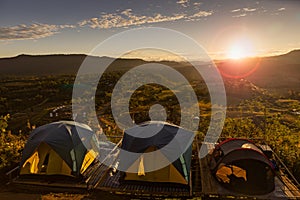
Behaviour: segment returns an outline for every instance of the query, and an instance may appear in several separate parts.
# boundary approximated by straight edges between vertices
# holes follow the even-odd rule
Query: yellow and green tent
[[[135,181],[147,183],[171,183],[187,185],[187,187],[190,183],[190,168],[191,164],[192,148],[191,144],[193,140],[194,135],[193,133],[175,125],[158,121],[149,121],[125,130],[121,148],[126,151],[137,153],[136,156],[128,157],[125,156],[123,151],[120,152],[120,162],[121,168],[127,169],[121,178],[121,182],[131,181]],[[177,159],[173,160],[172,155],[182,152]],[[169,163],[169,164],[161,168],[159,166],[160,162]],[[156,152],[155,154],[147,155],[150,152]],[[172,141],[174,145],[167,145]],[[153,171],[148,169],[157,169]],[[190,145],[185,146],[186,144]]]
[[[20,176],[33,174],[42,175],[65,175],[78,177],[91,165],[96,158],[99,152],[98,149],[98,142],[94,133],[90,127],[84,124],[72,121],[60,121],[41,126],[32,131],[23,151],[22,158],[20,165]]]

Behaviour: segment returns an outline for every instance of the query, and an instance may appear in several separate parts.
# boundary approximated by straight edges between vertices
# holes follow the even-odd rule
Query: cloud
[[[242,9],[246,12],[253,12],[257,10],[256,8],[244,8]]]
[[[131,9],[126,9],[126,10],[116,13],[110,13],[106,14],[106,13],[102,14],[99,18],[93,18],[85,20],[79,22],[78,25],[82,27],[84,26],[88,26],[92,28],[98,28],[103,29],[116,28],[133,26],[137,26],[145,24],[150,24],[164,22],[169,22],[181,20],[194,20],[212,15],[214,13],[211,11],[199,11],[195,13],[189,15],[184,13],[174,14],[169,16],[158,13],[152,16],[141,15],[137,15],[133,14]]]
[[[248,12],[253,12],[257,10],[256,8],[243,8],[241,9],[237,9],[231,10],[232,13],[239,12],[243,12],[241,11]]]
[[[200,11],[192,15],[188,16],[185,17],[185,20],[188,21],[199,21],[201,18],[209,16],[213,14],[213,12],[211,11]]]
[[[74,25],[59,25],[59,28],[63,29],[66,28],[72,28],[72,29],[77,27]]]
[[[195,6],[199,6],[203,4],[200,2],[196,2],[192,4]]]
[[[198,19],[202,17],[206,17],[211,15],[214,13],[211,11],[200,11],[186,18],[191,19]]]
[[[231,13],[236,13],[238,14],[231,17],[238,18],[247,16],[248,11],[249,12],[253,12],[257,11],[257,8],[248,8],[246,7],[244,8],[231,10]]]
[[[278,11],[285,11],[287,9],[283,7],[281,8],[279,8]]]
[[[241,11],[241,9],[234,9],[236,10],[231,10],[232,13]]]
[[[183,7],[187,7],[189,2],[189,0],[180,0],[175,3],[179,4]]]
[[[33,23],[35,24],[27,25],[23,24],[14,26],[6,27],[0,27],[0,40],[19,40],[38,39],[48,37],[53,35],[59,32],[60,29],[69,28],[75,28],[75,26],[71,25],[53,25],[37,23]]]
[[[59,28],[57,25],[53,25],[43,24],[33,23],[35,24],[27,25],[23,24],[15,26],[7,27],[0,27],[0,40],[18,40],[33,39],[37,39],[47,37],[57,33]]]

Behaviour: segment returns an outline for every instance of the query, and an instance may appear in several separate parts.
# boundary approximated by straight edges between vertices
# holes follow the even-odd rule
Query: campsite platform
[[[199,142],[196,138],[193,145],[196,147],[192,157],[191,180],[190,187],[186,187],[182,185],[166,183],[160,183],[142,184],[139,182],[120,182],[121,172],[112,173],[112,169],[98,162],[86,170],[85,175],[85,181],[73,183],[71,182],[50,182],[39,180],[28,180],[18,178],[11,183],[14,185],[31,190],[48,191],[54,192],[58,191],[63,192],[86,192],[91,190],[98,191],[104,191],[120,195],[124,195],[149,198],[150,197],[159,197],[157,198],[174,197],[188,198],[195,197],[221,199],[300,199],[300,191],[284,171],[278,171],[275,178],[275,190],[267,195],[261,195],[251,196],[243,195],[229,191],[219,185],[216,179],[212,175],[210,169],[210,164],[211,155],[209,154],[205,157],[200,159],[198,154],[199,154],[201,146],[206,148],[210,152],[214,146],[213,144]]]
[[[168,196],[187,197],[191,196],[189,192],[189,188],[187,187],[182,187],[182,185],[171,184],[167,183],[143,184],[136,182],[132,182],[120,183],[119,180],[120,176],[120,172],[118,172],[118,173],[112,176],[108,176],[96,189],[106,191],[128,194],[128,195],[147,196]]]
[[[161,183],[149,184],[142,184],[139,182],[131,182],[121,183],[119,182],[120,172],[113,175],[108,173],[103,178],[101,182],[97,184],[96,190],[107,191],[122,194],[141,196],[153,196],[176,197],[195,197],[229,199],[235,198],[240,199],[300,199],[300,191],[288,177],[286,174],[281,171],[278,172],[275,178],[275,190],[267,195],[259,195],[251,196],[243,195],[227,190],[219,185],[215,178],[211,175],[210,166],[211,154],[208,154],[205,158],[199,159],[199,154],[201,146],[205,145],[204,147],[210,153],[215,144],[197,142],[195,139],[194,144],[197,150],[193,152],[192,167],[192,181],[189,188],[178,185]]]
[[[87,189],[86,184],[82,183],[76,183],[57,181],[59,182],[50,182],[35,180],[15,179],[17,180],[13,181],[13,186],[17,189],[23,191],[45,192],[62,192],[81,193],[86,193]]]

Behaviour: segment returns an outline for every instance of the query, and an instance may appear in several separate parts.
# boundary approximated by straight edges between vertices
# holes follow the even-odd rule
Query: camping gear
[[[99,152],[98,149],[98,141],[94,133],[90,127],[84,124],[72,121],[60,121],[41,126],[32,131],[23,151],[22,159],[20,165],[20,175],[36,174],[43,175],[64,175],[77,177],[85,171],[90,166],[97,156]]]
[[[126,162],[128,170],[121,179],[125,181],[153,182],[172,183],[189,185],[190,179],[190,170],[192,150],[191,144],[194,136],[192,132],[183,129],[177,126],[168,123],[156,121],[150,121],[125,130],[121,148],[124,150],[131,152],[140,153],[139,155],[129,158],[124,157],[124,153],[120,151],[120,164],[123,169]],[[174,154],[178,151],[183,152],[173,162],[170,155]],[[162,168],[158,169],[158,164],[161,162],[169,163],[168,165]],[[173,140],[177,146],[172,145],[167,145]],[[156,151],[157,154],[147,155],[147,153]],[[190,144],[186,146],[186,148],[184,144]],[[156,169],[153,171],[150,169]]]
[[[245,139],[229,139],[222,142],[216,146],[212,154],[213,158],[212,159],[211,166],[212,172],[219,183],[227,189],[233,191],[244,194],[255,195],[267,194],[273,191],[275,186],[274,181],[274,173],[272,164],[270,161],[259,147],[249,140]]]

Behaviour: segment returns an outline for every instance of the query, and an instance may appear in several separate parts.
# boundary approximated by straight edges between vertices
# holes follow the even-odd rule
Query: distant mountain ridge
[[[62,74],[74,73],[78,67],[78,64],[84,61],[85,55],[75,55],[77,56],[69,55],[40,55],[36,56],[30,55],[25,55],[23,54],[18,56],[9,58],[0,58],[0,71],[1,75],[46,75],[58,74],[58,72]]]
[[[80,66],[87,56],[83,54],[70,54],[40,55],[27,55],[23,54],[15,57],[5,58],[0,58],[0,74],[3,75],[55,75],[66,74],[75,75],[77,72]],[[101,60],[113,60],[113,58],[107,57],[100,57],[90,56],[90,57]]]
[[[280,56],[289,56],[296,57],[300,59],[299,57],[300,53],[300,49],[296,49],[294,50],[293,50],[285,54],[279,55]]]
[[[259,87],[263,88],[286,91],[288,89],[300,91],[300,50],[295,50],[282,55],[258,58],[251,58],[240,60],[230,60],[216,61],[216,64],[225,79],[246,79]],[[18,56],[9,58],[0,58],[0,76],[6,76],[47,75],[61,75],[63,74],[76,75],[77,71],[87,55],[81,54],[72,54],[68,55],[64,54],[50,55],[25,55],[23,54]],[[114,70],[129,69],[132,67],[148,63],[150,63],[141,59],[116,59],[108,57],[100,57],[92,56],[90,57],[100,62],[107,63],[114,61],[113,67],[109,68]],[[180,63],[173,61],[162,61],[158,63],[172,66],[188,75],[193,76],[194,72],[190,69],[186,63]]]

